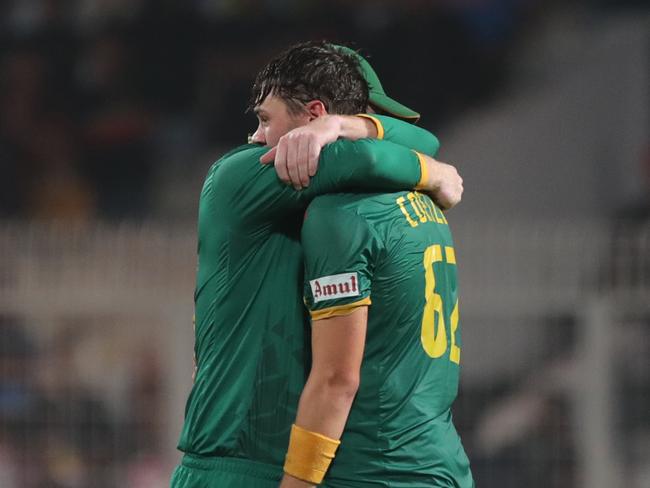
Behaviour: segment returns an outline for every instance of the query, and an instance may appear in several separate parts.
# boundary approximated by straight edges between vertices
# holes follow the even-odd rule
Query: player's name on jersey
[[[447,225],[447,221],[442,212],[429,198],[418,192],[409,192],[406,197],[402,196],[396,199],[396,202],[407,221],[411,227],[416,227],[421,223],[435,223]]]

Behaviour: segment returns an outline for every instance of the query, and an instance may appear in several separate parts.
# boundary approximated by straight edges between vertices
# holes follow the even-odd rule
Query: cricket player
[[[446,217],[429,197],[414,190],[380,194],[331,194],[317,197],[308,207],[301,234],[305,261],[305,302],[312,316],[312,367],[300,400],[286,459],[282,488],[303,488],[317,485],[330,488],[380,487],[395,488],[472,488],[474,484],[466,454],[452,422],[451,406],[457,394],[461,349],[456,253]]]
[[[364,112],[368,104],[368,88],[355,58],[324,43],[306,43],[290,49],[271,62],[259,74],[253,88],[253,105],[260,124],[250,143],[228,153],[210,168],[200,197],[198,231],[198,266],[195,296],[195,353],[197,365],[195,380],[186,405],[185,420],[178,448],[185,453],[170,482],[173,488],[199,487],[276,488],[280,480],[291,423],[295,417],[298,399],[306,378],[308,342],[304,329],[305,317],[301,300],[303,269],[300,229],[305,208],[315,196],[336,191],[391,190],[421,188],[435,193],[451,206],[459,200],[459,176],[447,166],[423,154],[433,154],[438,144],[434,135],[404,122],[381,116],[371,118],[344,115]],[[289,166],[302,157],[312,165],[309,155],[318,154],[318,172],[308,164],[296,173],[307,170],[307,187],[299,191],[279,180],[272,166],[259,163],[271,151],[277,162],[281,158]]]

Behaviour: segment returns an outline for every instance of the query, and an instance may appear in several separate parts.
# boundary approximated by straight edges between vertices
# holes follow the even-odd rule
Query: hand
[[[278,144],[262,156],[259,160],[264,164],[268,164],[274,161],[276,171],[280,179],[287,184],[292,184],[296,191],[309,186],[310,178],[316,174],[321,150],[327,144],[337,140],[341,132],[341,121],[338,116],[324,115],[313,120],[306,125],[293,129],[279,139]]]
[[[316,485],[311,484],[313,483],[306,482],[285,474],[282,480],[279,488],[314,488]]]
[[[439,207],[445,210],[451,209],[460,202],[464,190],[463,185],[463,180],[454,166],[436,160],[428,156],[425,156],[429,174],[429,180],[426,191]]]

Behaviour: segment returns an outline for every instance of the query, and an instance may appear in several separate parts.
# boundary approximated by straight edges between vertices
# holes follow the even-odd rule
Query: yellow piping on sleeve
[[[428,167],[426,161],[421,153],[414,151],[417,156],[420,163],[421,175],[420,179],[418,183],[415,188],[417,190],[423,190],[427,189],[427,185],[429,177],[428,171]]]
[[[371,300],[369,296],[358,301],[343,305],[331,307],[319,310],[309,311],[313,320],[319,320],[337,316],[349,315],[357,309],[363,306],[371,305]]]
[[[381,141],[384,137],[385,132],[384,129],[383,125],[379,119],[368,114],[357,114],[358,117],[364,118],[368,119],[373,122],[377,130],[377,139]]]

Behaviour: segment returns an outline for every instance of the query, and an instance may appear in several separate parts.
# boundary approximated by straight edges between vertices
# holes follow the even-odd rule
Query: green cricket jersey
[[[314,320],[349,313],[359,306],[369,306],[366,342],[362,365],[360,386],[348,419],[339,449],[323,483],[326,487],[473,487],[468,460],[453,424],[450,408],[457,394],[461,347],[454,245],[447,221],[431,199],[417,192],[369,195],[340,194],[317,197],[308,208],[302,232],[305,261],[305,300]]]
[[[193,455],[243,458],[276,465],[280,473],[288,442],[290,426],[295,417],[298,399],[305,381],[308,362],[304,333],[305,315],[302,300],[303,263],[299,237],[303,211],[315,195],[348,189],[412,189],[420,180],[421,170],[417,155],[409,147],[432,155],[438,148],[438,139],[422,129],[389,118],[377,117],[385,135],[396,142],[366,139],[353,142],[341,140],[327,146],[322,151],[318,172],[306,190],[296,191],[280,182],[272,166],[260,164],[259,159],[269,148],[256,145],[245,145],[230,152],[211,167],[205,181],[199,204],[198,242],[198,265],[195,295],[195,353],[198,367],[195,382],[186,405],[185,420],[178,449]]]

